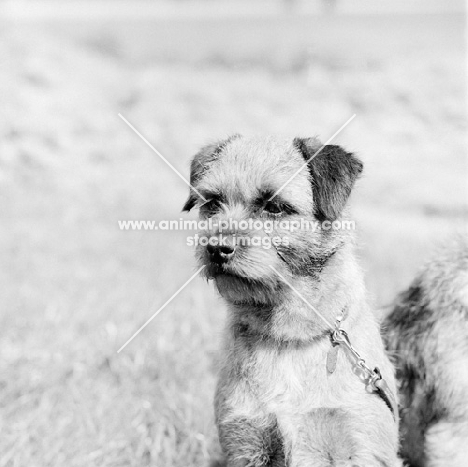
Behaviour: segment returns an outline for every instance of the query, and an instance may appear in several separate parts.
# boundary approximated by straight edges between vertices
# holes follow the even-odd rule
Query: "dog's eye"
[[[200,207],[200,211],[205,215],[212,215],[216,213],[220,206],[220,204],[219,200],[215,199],[211,199],[206,202],[201,206]]]
[[[265,206],[263,211],[269,214],[277,216],[281,214],[283,212],[281,208],[278,204],[272,202],[268,202]]]

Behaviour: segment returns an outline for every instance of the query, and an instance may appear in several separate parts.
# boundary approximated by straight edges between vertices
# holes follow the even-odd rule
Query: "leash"
[[[331,336],[332,346],[337,350],[327,356],[327,370],[331,373],[333,373],[336,362],[338,346],[344,346],[351,354],[355,360],[355,369],[354,373],[366,384],[366,390],[371,393],[376,393],[385,403],[392,413],[395,420],[397,416],[398,410],[396,399],[382,375],[378,367],[371,369],[356,349],[352,345],[348,335],[341,327],[341,323],[346,316],[347,308],[341,314],[336,320],[335,327],[331,332]],[[329,355],[332,355],[330,363]]]

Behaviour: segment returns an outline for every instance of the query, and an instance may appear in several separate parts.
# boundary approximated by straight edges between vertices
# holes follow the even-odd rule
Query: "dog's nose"
[[[235,244],[230,244],[216,245],[208,244],[207,249],[211,260],[219,264],[227,262],[234,254],[235,250]]]

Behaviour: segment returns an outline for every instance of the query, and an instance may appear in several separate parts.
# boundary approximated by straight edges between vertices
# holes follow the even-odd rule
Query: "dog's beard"
[[[284,269],[284,265],[275,250],[259,248],[244,248],[236,252],[236,257],[222,264],[211,262],[204,248],[198,249],[198,259],[200,264],[204,264],[205,268],[203,273],[206,278],[214,280],[217,289],[221,296],[228,301],[235,304],[264,305],[271,305],[277,302],[281,297],[280,290],[282,281],[270,266],[279,271]],[[281,272],[288,275],[286,271]]]
[[[270,280],[254,280],[233,275],[227,274],[219,274],[214,280],[218,291],[225,300],[236,305],[247,305],[259,307],[264,306],[271,306],[275,304],[280,300],[282,295],[279,291],[282,286],[273,278]]]
[[[204,276],[209,279],[213,279],[221,296],[230,302],[235,304],[272,305],[280,303],[284,297],[283,290],[286,286],[278,273],[289,281],[296,277],[309,277],[318,281],[322,270],[342,244],[341,240],[333,234],[323,234],[312,237],[310,232],[284,232],[289,234],[290,242],[288,246],[271,247],[267,249],[259,247],[240,247],[236,252],[235,257],[224,263],[219,264],[211,262],[205,247],[199,247],[198,252],[199,263],[205,265]]]

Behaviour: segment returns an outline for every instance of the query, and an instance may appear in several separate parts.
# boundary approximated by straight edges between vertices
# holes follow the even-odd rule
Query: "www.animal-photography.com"
[[[4,0],[0,2],[0,293],[0,467],[466,467],[468,463],[468,212],[466,4],[461,0],[382,0]]]

